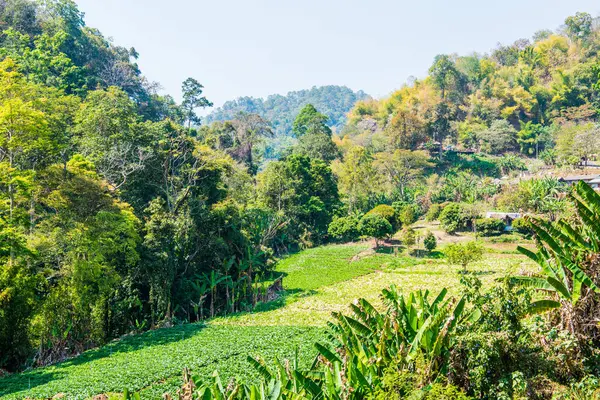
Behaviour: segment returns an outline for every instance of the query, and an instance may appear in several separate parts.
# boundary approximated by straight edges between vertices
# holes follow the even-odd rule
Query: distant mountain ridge
[[[242,97],[225,103],[204,118],[204,123],[209,124],[213,122],[231,120],[240,112],[255,113],[270,121],[277,136],[291,136],[294,119],[303,106],[309,103],[313,105],[322,113],[330,117],[329,124],[335,131],[341,129],[346,121],[346,116],[357,101],[370,98],[370,96],[361,90],[355,91],[345,86],[330,85],[318,87],[314,86],[310,89],[289,92],[285,95],[274,94],[266,98]]]

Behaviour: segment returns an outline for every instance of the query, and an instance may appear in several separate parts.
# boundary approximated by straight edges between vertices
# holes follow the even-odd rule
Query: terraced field
[[[313,343],[322,338],[324,325],[332,311],[345,310],[354,299],[364,297],[375,302],[381,289],[394,283],[405,293],[419,288],[437,291],[444,286],[455,292],[458,287],[457,267],[449,266],[436,259],[419,259],[369,251],[369,245],[338,245],[306,250],[282,260],[277,269],[284,277],[284,285],[288,291],[285,297],[262,307],[256,312],[215,319],[206,324],[189,324],[124,338],[100,349],[87,352],[76,358],[50,367],[34,370],[0,379],[0,397],[10,399],[47,398],[63,392],[66,398],[84,399],[98,393],[119,392],[127,388],[141,392],[142,398],[157,399],[166,391],[174,392],[181,382],[181,369],[188,366],[194,373],[208,378],[216,369],[225,382],[235,376],[247,381],[258,378],[246,360],[247,355],[261,355],[268,360],[294,357],[297,347],[300,365],[308,366],[314,358]],[[471,267],[487,285],[507,273],[533,268],[520,256],[515,254],[511,246],[491,246],[485,260]]]

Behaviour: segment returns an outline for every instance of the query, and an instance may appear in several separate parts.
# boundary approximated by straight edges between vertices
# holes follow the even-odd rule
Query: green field
[[[46,398],[64,392],[67,398],[86,398],[99,393],[121,391],[125,388],[140,390],[143,398],[158,398],[166,391],[174,392],[181,382],[181,369],[188,366],[195,374],[208,378],[216,369],[225,381],[235,376],[245,381],[256,379],[256,375],[246,360],[247,355],[261,355],[268,360],[275,358],[292,358],[298,346],[301,365],[308,366],[314,357],[313,343],[322,337],[324,325],[332,311],[344,311],[353,300],[362,296],[376,303],[380,289],[395,283],[404,293],[422,288],[437,291],[444,286],[455,292],[458,285],[457,267],[449,266],[438,260],[396,257],[392,254],[368,252],[368,245],[337,245],[307,250],[283,259],[278,265],[277,271],[284,275],[284,285],[289,292],[284,298],[262,307],[256,312],[215,319],[206,324],[189,324],[124,338],[100,349],[89,351],[76,358],[50,367],[38,369],[0,379],[0,396],[7,399]],[[510,251],[490,250],[485,260],[471,267],[487,285],[508,272],[518,272],[532,266]]]

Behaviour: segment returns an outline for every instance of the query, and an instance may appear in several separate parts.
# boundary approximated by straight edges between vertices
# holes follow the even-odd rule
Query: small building
[[[579,182],[584,182],[589,184],[593,181],[598,181],[596,182],[600,184],[600,175],[575,175],[573,176],[568,176],[560,178],[559,181],[562,182],[572,185]]]

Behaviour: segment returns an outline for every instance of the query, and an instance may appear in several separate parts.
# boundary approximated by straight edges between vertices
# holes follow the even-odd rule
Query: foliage
[[[479,219],[475,220],[475,228],[478,233],[484,236],[491,236],[499,234],[505,231],[506,225],[504,221],[499,219],[489,218]]]
[[[538,218],[527,217],[530,226],[541,245],[536,253],[522,247],[518,250],[540,265],[542,273],[538,276],[526,277],[513,277],[514,281],[520,284],[548,294],[548,297],[532,302],[529,309],[533,313],[544,312],[553,309],[560,309],[560,318],[561,326],[572,334],[595,341],[600,337],[597,325],[588,321],[594,318],[596,299],[600,289],[596,284],[597,276],[597,255],[600,249],[600,240],[598,229],[600,218],[600,196],[585,183],[578,183],[569,197],[577,212],[577,219],[569,221],[562,219],[553,224]]]
[[[369,211],[366,215],[378,215],[386,219],[391,225],[393,230],[396,231],[400,228],[401,223],[398,216],[395,208],[388,205],[380,204]]]
[[[463,208],[460,204],[456,203],[451,203],[446,205],[439,215],[439,220],[442,228],[448,233],[452,234],[462,229],[466,228],[465,223],[463,216]]]
[[[309,368],[316,354],[312,344],[323,337],[323,327],[265,326],[207,326],[200,324],[188,324],[154,331],[140,335],[128,337],[99,349],[84,353],[80,358],[52,366],[52,372],[61,374],[50,382],[38,373],[15,375],[3,379],[0,396],[10,399],[20,399],[24,397],[49,398],[59,393],[64,393],[66,397],[88,397],[107,392],[122,392],[124,387],[134,391],[141,391],[141,398],[161,398],[164,392],[173,390],[180,386],[181,365],[185,365],[196,373],[208,379],[216,368],[224,378],[236,377],[248,382],[260,382],[260,376],[247,360],[248,349],[261,354],[270,364],[277,359],[292,359],[298,350],[298,366],[304,369]],[[153,382],[157,383],[156,387],[147,387]],[[79,377],[74,381],[66,377]]]
[[[387,309],[382,313],[364,299],[360,299],[353,307],[353,314],[349,316],[338,313],[334,314],[335,322],[330,325],[329,332],[333,344],[315,344],[320,355],[310,371],[301,371],[295,361],[288,369],[283,363],[275,362],[275,371],[260,358],[248,359],[262,376],[262,382],[257,386],[241,384],[230,385],[225,389],[216,373],[212,381],[204,384],[196,382],[188,386],[190,394],[194,392],[207,398],[240,398],[255,397],[266,392],[270,398],[279,399],[302,398],[341,398],[358,399],[382,392],[385,377],[393,368],[400,374],[417,369],[424,383],[434,382],[439,374],[447,368],[447,359],[454,343],[454,336],[459,327],[475,323],[480,316],[478,311],[466,312],[464,298],[457,302],[446,298],[445,288],[433,301],[428,300],[429,292],[415,292],[404,298],[393,286],[383,291],[382,296]],[[432,388],[428,396],[444,395],[450,393],[461,396],[461,392],[455,388],[438,385]],[[390,334],[392,325],[399,330],[397,335]]]
[[[483,258],[483,247],[478,243],[474,241],[470,241],[466,243],[449,244],[444,250],[444,253],[449,263],[462,266],[465,271],[469,264],[474,262],[479,261]]]
[[[431,222],[435,221],[439,218],[442,211],[444,207],[440,204],[435,203],[437,204],[432,204],[426,214],[425,219],[427,222]]]
[[[379,241],[384,238],[392,234],[393,230],[392,226],[387,219],[382,216],[378,214],[367,214],[361,218],[358,227],[361,235],[374,238],[376,242],[376,246],[379,247]]]
[[[401,235],[401,239],[404,245],[408,247],[413,246],[417,243],[417,236],[415,230],[409,226],[407,226],[402,230]]]
[[[320,160],[294,154],[280,161],[270,163],[266,169],[258,175],[258,194],[265,205],[283,216],[289,221],[294,221],[286,225],[287,238],[283,245],[294,244],[301,236],[305,232],[315,237],[317,243],[326,232],[334,212],[339,205],[337,184],[331,170],[327,164]]]
[[[513,230],[517,232],[525,235],[529,235],[533,234],[533,232],[528,221],[524,218],[517,218],[512,221],[512,222],[511,226]]]
[[[434,234],[430,231],[428,231],[424,238],[423,244],[424,244],[426,250],[429,252],[434,251],[437,246],[437,240]]]
[[[359,220],[356,216],[348,216],[346,217],[335,217],[329,225],[328,230],[329,236],[338,241],[346,242],[353,241],[357,240],[360,236],[360,231],[358,230]]]

